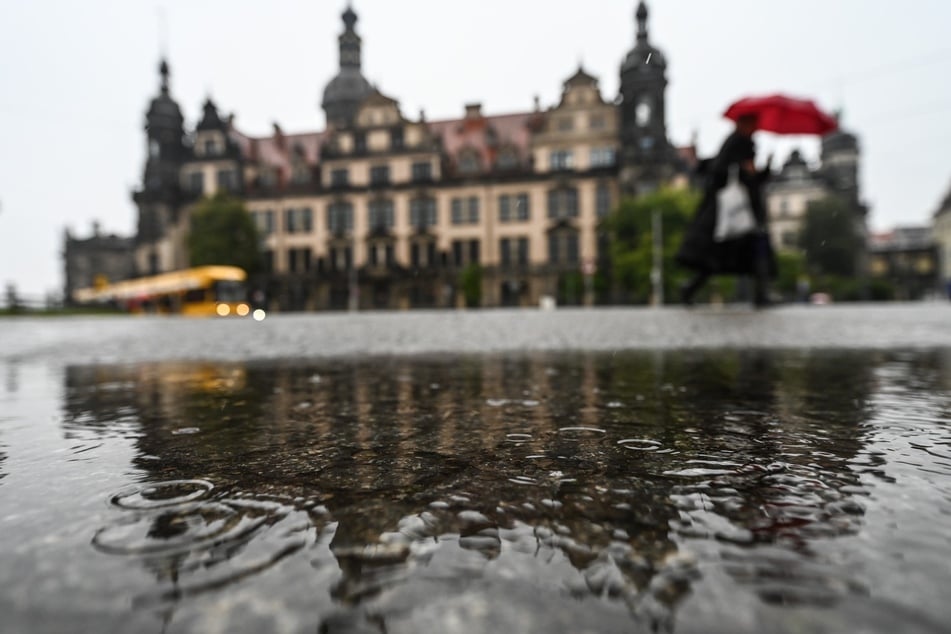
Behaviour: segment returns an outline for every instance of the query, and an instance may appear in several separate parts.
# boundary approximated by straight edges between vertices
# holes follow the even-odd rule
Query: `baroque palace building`
[[[349,6],[342,15],[343,31],[339,38],[339,72],[324,88],[322,106],[328,123],[323,131],[286,135],[276,123],[271,135],[258,138],[241,133],[209,98],[195,130],[187,133],[179,106],[171,96],[168,64],[160,64],[160,92],[151,102],[145,119],[148,150],[142,185],[133,195],[139,216],[129,277],[178,269],[189,266],[185,245],[191,208],[204,197],[223,190],[244,200],[263,238],[264,273],[251,278],[251,291],[274,310],[437,307],[462,306],[533,306],[547,295],[567,304],[609,302],[607,241],[598,226],[624,193],[647,191],[665,183],[685,182],[695,158],[693,148],[674,148],[668,140],[665,115],[666,57],[648,41],[648,9],[642,0],[636,10],[636,42],[621,65],[619,98],[604,98],[597,79],[580,68],[564,81],[560,103],[511,114],[489,115],[477,104],[467,104],[462,117],[429,122],[422,112],[414,119],[402,112],[398,102],[369,83],[361,72],[361,39],[356,30],[357,15]],[[66,296],[83,283],[68,274]]]

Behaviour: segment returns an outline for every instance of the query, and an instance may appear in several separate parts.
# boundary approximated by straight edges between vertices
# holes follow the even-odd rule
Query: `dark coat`
[[[755,271],[755,261],[758,256],[766,257],[770,276],[776,276],[775,256],[766,229],[767,215],[762,193],[763,186],[768,176],[768,169],[752,175],[740,169],[740,182],[746,187],[757,223],[760,229],[753,234],[717,243],[713,238],[717,216],[717,193],[727,185],[730,167],[755,158],[755,149],[751,138],[734,132],[726,139],[716,158],[699,162],[698,170],[704,181],[703,196],[691,222],[685,232],[683,242],[676,256],[677,263],[689,268],[712,274],[752,275]]]

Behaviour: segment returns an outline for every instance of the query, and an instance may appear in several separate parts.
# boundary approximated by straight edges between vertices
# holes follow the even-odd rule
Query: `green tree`
[[[800,236],[800,245],[804,252],[807,269],[814,275],[853,276],[856,272],[857,261],[863,247],[863,240],[857,230],[855,212],[845,200],[836,196],[827,197],[810,203],[806,212]]]
[[[481,304],[482,292],[482,279],[483,275],[482,268],[477,264],[468,264],[461,272],[459,278],[459,284],[467,307],[476,307]]]
[[[237,266],[250,273],[257,272],[261,262],[258,233],[249,213],[241,201],[222,193],[218,193],[214,196],[203,200],[192,210],[190,229],[187,239],[187,246],[190,264],[194,266],[209,265],[228,265]]]
[[[668,301],[675,301],[677,289],[686,276],[686,272],[675,264],[674,257],[682,241],[683,234],[699,202],[700,194],[691,190],[664,188],[648,194],[622,200],[618,207],[604,222],[611,236],[611,263],[614,281],[634,302],[646,302],[650,297],[652,288],[651,273],[653,266],[653,213],[659,212],[662,226],[663,274],[664,294]]]

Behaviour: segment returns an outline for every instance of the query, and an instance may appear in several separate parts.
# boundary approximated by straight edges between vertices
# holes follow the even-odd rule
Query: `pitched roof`
[[[538,113],[532,112],[524,112],[503,115],[483,116],[469,118],[451,119],[427,122],[431,131],[442,138],[443,147],[446,153],[455,158],[463,148],[475,149],[483,166],[491,166],[494,162],[496,150],[507,146],[516,148],[523,160],[529,156],[532,124]]]

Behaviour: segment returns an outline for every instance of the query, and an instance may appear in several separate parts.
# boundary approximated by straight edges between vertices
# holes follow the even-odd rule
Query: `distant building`
[[[63,256],[64,270],[64,299],[68,304],[71,300],[73,291],[80,288],[86,288],[131,277],[135,275],[134,257],[134,243],[132,238],[120,237],[114,234],[106,235],[101,234],[98,223],[93,223],[92,235],[86,238],[74,237],[69,230],[65,231]]]
[[[933,223],[933,232],[938,258],[938,280],[946,296],[951,300],[951,186],[934,214]]]
[[[604,98],[597,78],[580,67],[564,83],[558,105],[502,115],[486,115],[478,103],[467,104],[461,117],[430,122],[421,111],[414,119],[401,112],[399,102],[370,84],[362,74],[361,40],[356,30],[357,15],[349,6],[342,16],[343,30],[338,39],[340,71],[326,84],[321,103],[328,123],[325,130],[288,135],[276,124],[268,137],[249,136],[236,129],[233,117],[222,118],[210,98],[194,131],[186,130],[181,110],[170,94],[168,64],[160,65],[160,92],[149,104],[145,126],[148,151],[141,187],[132,195],[138,210],[137,232],[132,241],[132,265],[123,269],[126,275],[155,273],[189,266],[185,244],[191,209],[201,198],[223,190],[244,199],[262,235],[267,272],[251,282],[275,310],[310,310],[358,306],[384,308],[455,306],[463,304],[462,273],[475,270],[479,306],[537,305],[543,296],[555,296],[560,303],[591,303],[609,299],[595,296],[592,277],[608,272],[607,240],[599,231],[599,221],[615,207],[622,192],[645,192],[665,183],[684,184],[696,158],[693,147],[675,148],[667,137],[665,100],[667,59],[649,40],[647,6],[642,0],[636,9],[636,41],[621,67],[620,99]],[[89,283],[100,273],[113,280],[119,267],[105,274],[90,263],[80,273],[74,260],[67,260],[68,289]]]
[[[896,227],[888,232],[872,234],[869,241],[869,272],[872,279],[880,279],[888,281],[895,288],[895,299],[904,300],[919,300],[933,296],[938,286],[939,275],[938,262],[938,250],[933,235],[932,228],[927,226],[915,227]]]
[[[865,245],[869,242],[866,221],[869,210],[861,198],[858,179],[860,154],[857,136],[841,128],[822,138],[819,166],[813,167],[808,165],[798,150],[792,152],[780,170],[771,179],[766,190],[766,199],[771,237],[778,250],[795,251],[799,250],[799,238],[810,203],[832,196],[840,197],[852,211],[853,229]],[[856,264],[856,270],[864,274],[868,269],[867,253],[862,251]]]

